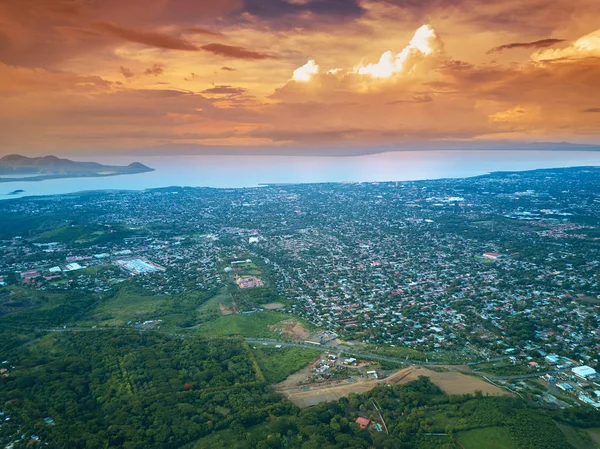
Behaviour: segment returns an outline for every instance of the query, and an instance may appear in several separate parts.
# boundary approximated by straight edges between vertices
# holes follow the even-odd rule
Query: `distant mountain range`
[[[96,177],[143,173],[155,170],[138,162],[132,163],[126,166],[112,166],[104,165],[94,162],[81,162],[60,158],[54,156],[34,157],[30,158],[22,155],[7,155],[0,158],[0,182],[23,181],[36,181],[48,179],[75,177]]]
[[[441,150],[460,151],[474,150],[479,151],[495,150],[554,151],[600,151],[600,144],[580,144],[565,142],[523,142],[501,141],[438,141],[434,142],[421,142],[381,145],[366,145],[349,142],[343,145],[334,145],[322,147],[304,146],[234,146],[191,144],[167,144],[148,147],[142,147],[131,150],[131,154],[150,156],[221,155],[266,156],[270,155],[279,156],[302,156],[351,157],[389,152],[412,151],[437,151]]]

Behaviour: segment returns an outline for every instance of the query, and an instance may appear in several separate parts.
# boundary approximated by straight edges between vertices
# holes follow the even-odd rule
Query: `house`
[[[29,271],[23,272],[20,274],[22,279],[27,280],[33,279],[41,276],[41,272],[37,270],[31,270]]]
[[[358,417],[355,422],[363,429],[365,429],[369,426],[370,422],[371,421],[367,419],[362,417]]]
[[[485,252],[484,254],[483,252],[483,257],[492,260],[496,260],[501,256],[500,253],[496,252]]]

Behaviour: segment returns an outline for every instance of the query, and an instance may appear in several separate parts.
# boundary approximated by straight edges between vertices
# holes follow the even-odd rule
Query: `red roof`
[[[370,423],[370,420],[367,419],[362,417],[358,417],[355,422],[362,428],[364,429],[368,427]]]

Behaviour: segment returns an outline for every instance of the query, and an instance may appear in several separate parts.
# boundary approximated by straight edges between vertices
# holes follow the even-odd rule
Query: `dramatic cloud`
[[[295,81],[300,81],[304,82],[309,81],[315,75],[319,73],[319,67],[314,60],[310,60],[301,67],[297,68],[293,73],[292,78]]]
[[[489,50],[486,54],[491,54],[496,52],[500,52],[511,49],[520,48],[530,49],[533,48],[545,48],[554,45],[558,43],[564,42],[564,39],[555,39],[549,38],[531,42],[521,43],[510,43],[495,47]]]
[[[599,0],[435,0],[427,1],[403,0],[0,0],[0,152],[49,152],[57,149],[119,151],[145,146],[211,148],[221,145],[276,147],[296,146],[335,149],[354,148],[353,154],[376,147],[427,146],[431,148],[447,142],[544,141],[600,142],[599,107],[600,51]]]
[[[554,60],[566,58],[577,58],[600,57],[600,29],[597,30],[578,39],[574,43],[563,49],[549,49],[538,52],[531,56],[535,61],[541,61]]]
[[[202,91],[203,94],[214,95],[240,95],[246,92],[246,89],[232,86],[228,85],[219,85],[212,88],[206,89]]]
[[[243,47],[227,45],[215,43],[204,45],[200,48],[217,55],[241,59],[256,60],[271,59],[275,56],[264,53],[249,50]]]
[[[223,36],[223,33],[218,32],[203,28],[199,27],[189,27],[181,29],[183,32],[188,33],[205,35],[216,36]]]
[[[92,28],[109,34],[131,42],[142,44],[159,48],[176,50],[193,51],[199,50],[197,46],[183,39],[156,32],[129,29],[108,23],[93,23]]]
[[[443,43],[433,28],[429,25],[422,25],[415,33],[409,44],[400,52],[395,55],[390,51],[386,51],[380,58],[378,63],[356,67],[355,72],[362,75],[368,75],[374,78],[387,78],[397,73],[407,72],[411,70],[418,61],[424,57],[433,54],[440,54],[443,50]]]

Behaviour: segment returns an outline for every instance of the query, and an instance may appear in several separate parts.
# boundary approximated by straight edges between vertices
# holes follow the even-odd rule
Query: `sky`
[[[0,0],[0,154],[183,154],[188,153],[235,154],[271,153],[344,154],[396,149],[519,147],[530,142],[560,142],[600,145],[600,0],[587,0],[75,0]]]

